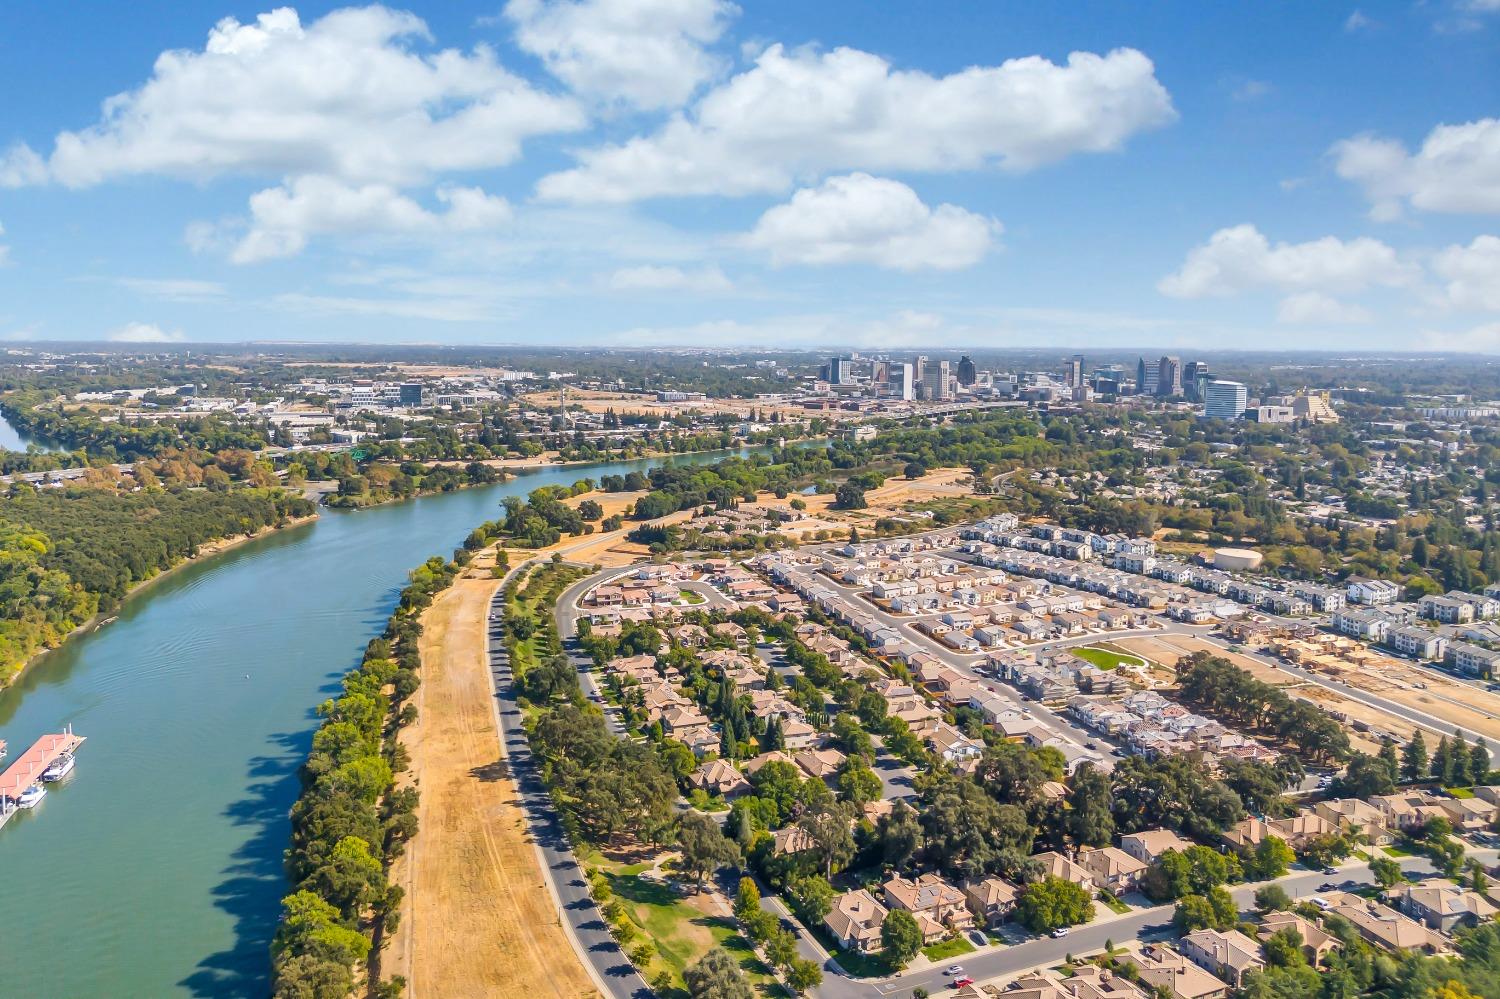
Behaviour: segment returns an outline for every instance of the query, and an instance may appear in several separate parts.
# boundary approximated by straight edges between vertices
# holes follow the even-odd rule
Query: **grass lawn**
[[[1145,661],[1139,657],[1126,653],[1117,652],[1110,649],[1094,646],[1069,649],[1072,654],[1104,670],[1113,670],[1122,665],[1145,667]]]
[[[736,958],[749,981],[764,993],[781,995],[783,990],[746,939],[740,934],[733,918],[707,915],[695,908],[666,885],[643,879],[632,873],[607,875],[612,891],[624,904],[631,920],[654,945],[656,954],[646,967],[640,969],[648,981],[663,969],[668,970],[678,987],[683,987],[683,971],[715,946],[721,947]],[[627,953],[639,944],[637,939],[623,945]]]
[[[938,943],[922,949],[922,953],[931,960],[939,961],[974,952],[975,948],[964,935],[960,934],[951,939]]]
[[[688,604],[700,604],[705,602],[706,598],[702,595],[692,590],[686,589],[680,589],[679,594]]]
[[[892,973],[892,969],[884,958],[878,953],[867,955],[841,948],[823,926],[808,927],[818,941],[851,977],[856,978],[883,977]]]
[[[1107,892],[1100,892],[1097,897],[1099,901],[1106,905],[1111,911],[1117,914],[1125,914],[1131,911],[1128,905]]]
[[[1443,789],[1448,795],[1456,799],[1470,799],[1474,797],[1474,793],[1471,789],[1462,787],[1448,787]]]
[[[1413,852],[1401,846],[1391,845],[1382,848],[1386,854],[1395,857],[1409,857],[1414,855]]]

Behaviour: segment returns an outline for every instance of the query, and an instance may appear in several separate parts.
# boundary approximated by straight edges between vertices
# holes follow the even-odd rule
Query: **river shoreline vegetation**
[[[344,677],[342,693],[317,708],[322,719],[302,774],[303,791],[291,813],[292,834],[284,865],[294,890],[283,899],[283,919],[272,946],[274,993],[279,999],[343,999],[355,986],[357,969],[378,956],[380,943],[396,927],[403,890],[388,881],[389,866],[416,832],[417,787],[396,785],[396,776],[407,770],[409,761],[397,734],[416,719],[416,708],[410,699],[419,686],[421,614],[460,573],[460,564],[435,556],[413,571],[381,636],[368,643],[360,666]],[[398,975],[373,987],[377,996],[404,994],[405,982]]]
[[[16,484],[0,499],[0,685],[12,679],[36,653],[59,646],[74,631],[97,615],[114,612],[132,588],[196,555],[202,546],[239,535],[250,535],[315,513],[312,502],[281,490],[250,485],[207,489],[115,488],[107,483],[41,490]]]

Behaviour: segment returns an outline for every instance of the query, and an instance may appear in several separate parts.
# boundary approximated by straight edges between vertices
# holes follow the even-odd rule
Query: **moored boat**
[[[32,784],[21,793],[16,802],[19,808],[28,809],[35,807],[46,794],[46,789],[40,784]]]
[[[76,764],[75,757],[70,753],[63,753],[43,771],[40,779],[44,782],[57,782],[69,775],[73,770]]]

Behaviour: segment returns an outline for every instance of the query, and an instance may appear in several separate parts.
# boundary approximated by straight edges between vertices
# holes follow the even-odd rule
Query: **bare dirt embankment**
[[[426,613],[421,644],[423,682],[418,694],[419,718],[405,739],[412,758],[412,776],[420,783],[419,831],[393,877],[407,890],[402,922],[391,942],[387,969],[408,979],[408,994],[415,997],[498,996],[537,999],[577,999],[599,995],[562,929],[552,896],[546,886],[502,752],[484,652],[487,609],[499,582],[472,571],[441,595]]]

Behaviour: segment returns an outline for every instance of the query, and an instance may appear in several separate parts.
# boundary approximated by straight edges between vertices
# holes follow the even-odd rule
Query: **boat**
[[[18,808],[29,809],[35,807],[46,794],[46,789],[40,784],[32,784],[23,791],[17,800]]]
[[[73,771],[76,761],[72,753],[63,753],[42,772],[41,780],[48,783],[60,781],[66,777]]]

